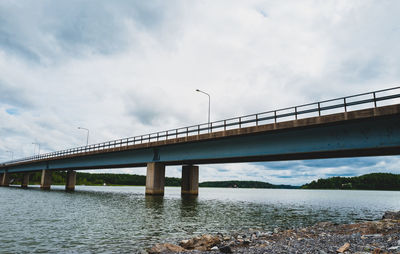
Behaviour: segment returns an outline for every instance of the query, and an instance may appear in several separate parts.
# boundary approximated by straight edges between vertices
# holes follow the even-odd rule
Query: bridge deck
[[[64,160],[70,160],[76,158],[97,155],[104,155],[119,152],[128,151],[155,149],[172,145],[193,143],[247,136],[252,135],[267,134],[291,130],[292,131],[307,128],[312,128],[337,124],[345,122],[359,121],[365,119],[376,119],[389,116],[400,115],[400,104],[366,109],[323,116],[307,118],[295,120],[262,125],[222,131],[191,136],[175,138],[171,139],[119,147],[102,149],[102,150],[63,155],[55,158],[46,158],[30,161],[17,162],[12,164],[0,166],[0,170],[8,168],[18,167],[18,168],[35,163]],[[280,157],[271,158],[256,156],[239,157],[237,160],[227,158],[223,159],[219,158],[212,158],[200,160],[193,160],[197,163],[221,163],[223,162],[279,160]],[[135,163],[107,165],[101,166],[97,165],[93,167],[89,166],[85,168],[97,168],[139,166],[146,166],[145,162],[140,163]],[[301,155],[301,152],[292,158],[285,159],[297,159],[308,158]],[[179,161],[166,161],[165,164],[180,164]],[[348,156],[363,156],[362,154],[358,155],[353,153]],[[387,151],[382,154],[394,154]],[[365,150],[365,155],[372,155]],[[340,155],[340,157],[345,157],[345,155]]]

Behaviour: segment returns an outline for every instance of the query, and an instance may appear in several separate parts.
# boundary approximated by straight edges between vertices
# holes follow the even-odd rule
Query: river
[[[84,186],[77,186],[75,192],[67,193],[63,190],[64,186],[53,186],[51,191],[41,191],[37,186],[21,189],[16,187],[0,188],[0,253],[139,253],[156,243],[174,241],[205,233],[226,233],[249,228],[264,230],[272,230],[276,228],[287,228],[311,225],[317,222],[326,221],[341,223],[349,223],[361,220],[371,220],[380,219],[385,210],[400,210],[400,192],[396,191],[309,190],[260,189],[200,188],[198,198],[181,198],[180,188],[166,187],[164,197],[152,197],[144,195],[144,187]]]

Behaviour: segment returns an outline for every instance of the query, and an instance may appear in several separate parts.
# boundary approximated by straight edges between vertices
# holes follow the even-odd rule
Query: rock
[[[342,253],[346,251],[350,248],[350,244],[349,243],[345,243],[344,245],[340,247],[337,251],[338,253]]]
[[[396,212],[392,212],[389,211],[385,212],[382,218],[383,219],[389,219],[396,220],[400,220],[400,211]]]
[[[378,238],[384,236],[381,234],[369,234],[367,235],[363,235],[364,238],[361,239],[364,239],[369,237],[372,238]]]
[[[387,249],[389,250],[400,250],[400,246],[394,246],[389,248]]]
[[[381,249],[377,248],[373,250],[375,251],[371,252],[374,254],[380,254],[381,253]]]
[[[228,246],[223,246],[219,248],[219,251],[223,253],[232,253],[232,251],[230,247]]]
[[[232,238],[230,236],[226,236],[222,239],[225,241],[228,241]]]
[[[163,243],[165,244],[157,244],[154,246],[148,251],[150,254],[155,253],[175,252],[181,252],[185,251],[185,249],[179,246],[173,244],[167,243]]]
[[[209,250],[212,247],[220,243],[221,241],[218,236],[213,236],[208,234],[197,237],[189,240],[184,240],[180,242],[180,245],[184,248],[189,250],[193,249],[203,251]]]
[[[220,249],[216,246],[215,246],[211,248],[211,251],[218,251]]]

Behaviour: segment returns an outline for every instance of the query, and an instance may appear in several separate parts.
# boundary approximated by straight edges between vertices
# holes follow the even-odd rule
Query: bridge
[[[181,191],[182,195],[198,195],[199,164],[292,160],[349,157],[396,155],[400,154],[400,107],[398,103],[400,96],[400,87],[388,89],[333,99],[281,109],[164,131],[63,150],[5,162],[0,164],[0,174],[1,186],[9,186],[10,174],[22,174],[22,187],[27,187],[29,183],[29,175],[33,172],[42,171],[41,189],[50,189],[52,171],[67,171],[66,190],[74,191],[76,180],[76,170],[114,168],[147,166],[146,185],[146,195],[164,195],[165,165],[182,165],[182,182]]]

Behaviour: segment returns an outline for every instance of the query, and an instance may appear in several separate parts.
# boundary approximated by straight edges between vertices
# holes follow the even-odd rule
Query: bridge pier
[[[9,174],[6,172],[5,171],[2,175],[1,179],[0,186],[7,187],[9,186]]]
[[[52,172],[48,170],[42,170],[41,183],[40,188],[43,190],[49,190],[51,186],[52,176]]]
[[[75,190],[76,180],[76,171],[72,170],[68,170],[67,172],[66,179],[66,183],[65,190],[68,191],[73,191]]]
[[[24,173],[22,177],[21,184],[21,188],[27,188],[29,184],[29,180],[30,174],[28,173]]]
[[[198,195],[199,179],[199,168],[198,166],[190,165],[183,165],[182,168],[182,174],[181,191],[181,195]]]
[[[164,195],[165,175],[165,164],[156,162],[152,162],[147,164],[146,185],[146,189],[145,194],[148,195]]]

